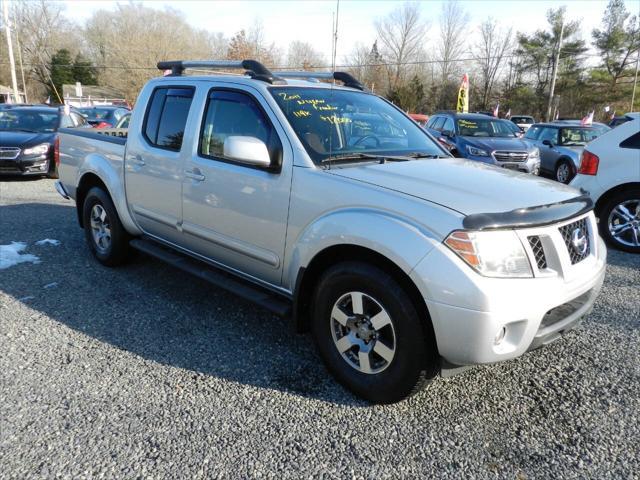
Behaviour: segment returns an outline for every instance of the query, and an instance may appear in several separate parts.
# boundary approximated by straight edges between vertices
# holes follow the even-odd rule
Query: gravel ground
[[[393,406],[369,406],[335,384],[319,361],[308,336],[292,334],[287,322],[144,255],[124,268],[106,269],[91,259],[76,221],[73,204],[58,197],[50,180],[0,182],[0,246],[17,240],[28,244],[26,251],[41,258],[38,264],[25,263],[0,271],[0,478],[62,477],[67,478],[231,478],[325,477],[330,478],[506,478],[511,479],[640,478],[640,257],[610,251],[608,277],[594,310],[580,327],[562,340],[515,361],[478,368],[449,379],[438,379],[414,398]],[[62,245],[34,245],[44,238],[58,239]]]

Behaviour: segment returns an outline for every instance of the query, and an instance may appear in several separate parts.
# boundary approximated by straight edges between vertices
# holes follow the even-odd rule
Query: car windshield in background
[[[535,120],[531,117],[521,116],[514,116],[510,118],[512,122],[516,123],[517,124],[533,124]]]
[[[319,163],[330,158],[364,154],[361,159],[366,160],[366,156],[384,155],[441,156],[446,155],[415,122],[387,102],[376,96],[369,93],[323,88],[272,87],[270,91],[313,161]]]
[[[583,146],[598,137],[603,132],[590,128],[569,128],[560,128],[560,145],[565,146]]]
[[[514,132],[500,120],[486,119],[466,119],[462,118],[457,120],[458,124],[459,133],[461,136],[478,137],[514,137]]]
[[[0,111],[0,131],[16,131],[39,132],[53,132],[57,130],[59,115],[55,112],[31,110],[24,110],[13,109],[9,110],[4,110]]]
[[[82,114],[86,116],[88,120],[92,121],[96,121],[105,120],[109,119],[111,114],[112,110],[107,109],[89,108],[82,108],[78,110],[82,113]]]

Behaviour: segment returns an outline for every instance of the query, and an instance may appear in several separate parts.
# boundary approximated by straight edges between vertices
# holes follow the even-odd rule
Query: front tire
[[[129,253],[129,236],[120,221],[114,205],[108,194],[102,188],[94,187],[86,195],[83,206],[83,223],[86,241],[92,253],[99,262],[106,266],[113,267],[125,263]]]
[[[317,286],[313,304],[312,332],[319,352],[327,367],[339,382],[359,396],[373,403],[395,403],[419,391],[424,384],[438,373],[438,359],[436,346],[431,336],[425,335],[425,327],[411,298],[395,279],[382,270],[362,262],[344,262],[329,268],[322,276]]]
[[[605,201],[598,211],[599,223],[599,229],[602,236],[607,243],[614,248],[631,253],[640,253],[640,188],[631,188],[631,189],[620,192],[612,196]]]

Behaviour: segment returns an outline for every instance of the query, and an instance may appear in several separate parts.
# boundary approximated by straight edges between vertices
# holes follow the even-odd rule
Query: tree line
[[[570,19],[564,7],[548,10],[546,27],[529,34],[515,31],[494,18],[486,18],[475,28],[462,4],[456,1],[444,2],[437,18],[425,18],[418,3],[403,3],[374,23],[376,38],[372,45],[355,45],[340,63],[375,92],[385,96],[406,111],[425,113],[454,108],[462,73],[468,73],[470,78],[470,110],[490,110],[499,102],[501,111],[545,117],[552,71],[558,67],[553,108],[562,117],[577,117],[595,109],[597,117],[605,117],[604,107],[621,112],[628,111],[640,44],[640,27],[637,16],[628,11],[623,0],[610,0],[603,14],[601,25],[584,37],[579,19]],[[203,58],[256,59],[271,67],[286,68],[327,69],[327,58],[306,41],[293,41],[285,51],[267,39],[260,20],[229,37],[191,27],[181,12],[170,8],[160,10],[135,3],[118,4],[115,10],[98,10],[82,26],[67,19],[63,5],[42,0],[12,2],[14,48],[18,50],[18,67],[23,66],[27,93],[32,101],[40,101],[48,96],[55,102],[62,93],[61,84],[76,83],[104,85],[120,90],[130,102],[134,101],[142,85],[150,78],[159,75],[154,66],[159,59]],[[6,45],[0,41],[0,84],[8,85],[10,81]],[[640,92],[632,109],[639,110]],[[560,46],[559,64],[553,63]]]

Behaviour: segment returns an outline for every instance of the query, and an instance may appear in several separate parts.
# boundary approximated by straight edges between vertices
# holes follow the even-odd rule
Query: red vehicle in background
[[[102,106],[84,107],[78,109],[92,127],[97,128],[113,128],[124,115],[130,112],[129,109],[121,106],[107,105],[100,105]]]
[[[411,118],[422,127],[425,127],[429,119],[429,116],[424,114],[410,113],[409,112],[409,117]]]

